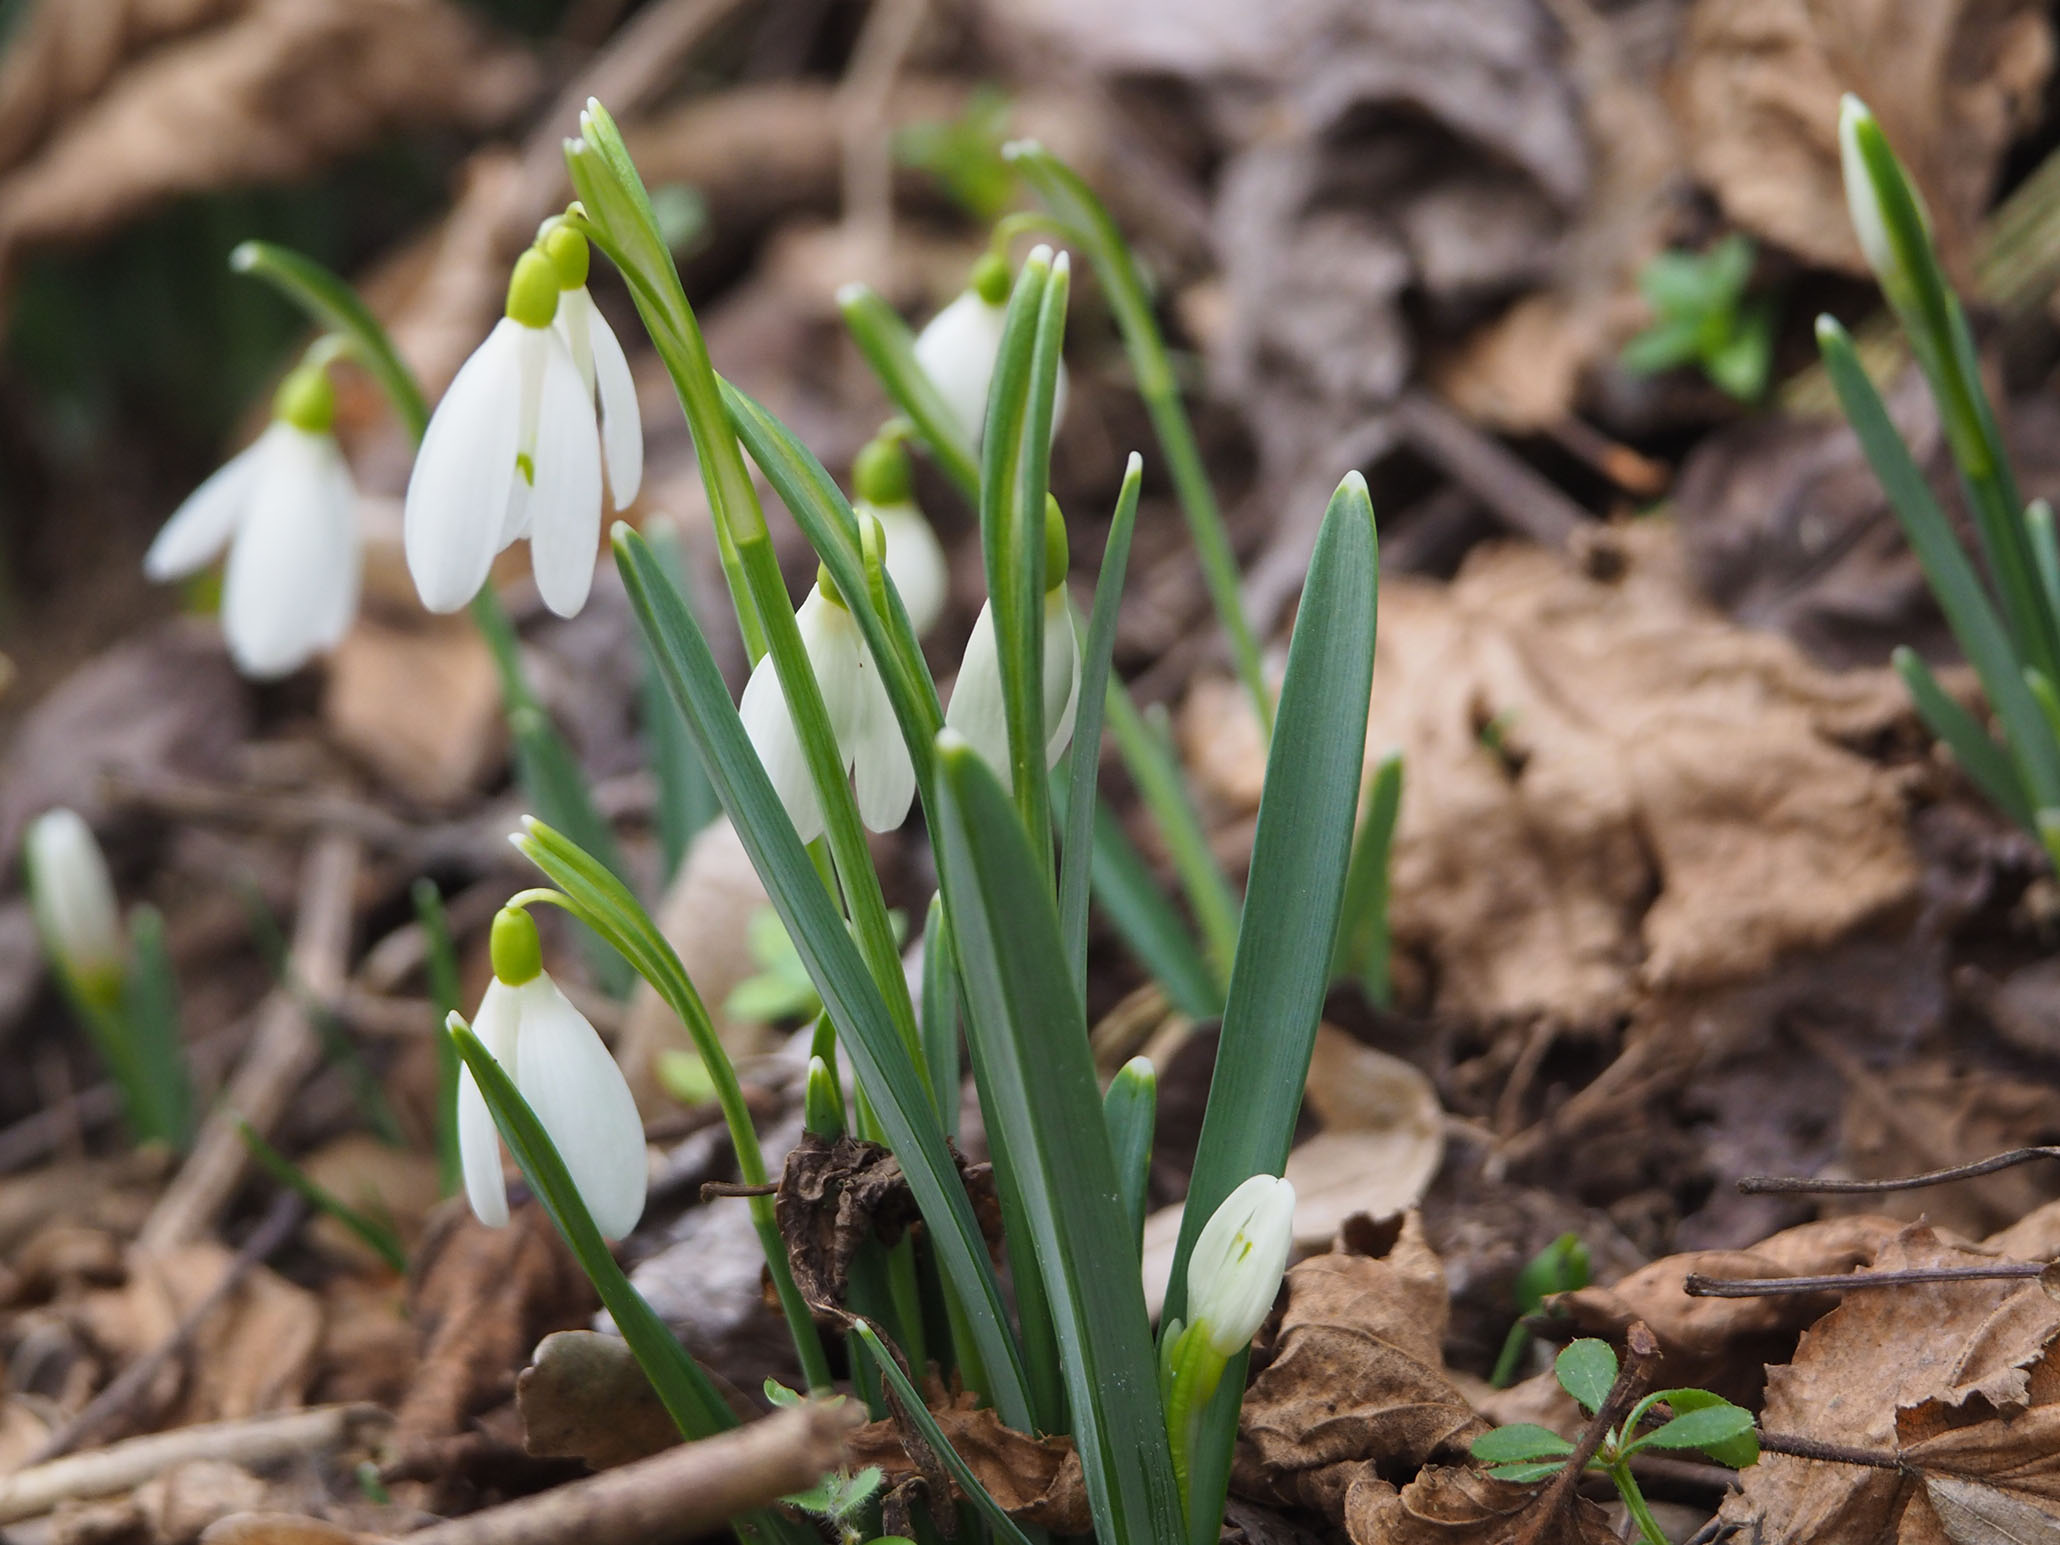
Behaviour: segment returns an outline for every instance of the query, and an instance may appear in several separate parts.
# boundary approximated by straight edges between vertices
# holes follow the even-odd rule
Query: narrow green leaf
[[[670,883],[695,836],[720,813],[720,806],[695,753],[683,722],[647,649],[639,686],[639,702],[650,767],[657,784],[657,826],[663,860],[662,885]],[[669,524],[645,527],[655,555],[683,596],[689,594],[683,549],[677,529]]]
[[[1403,787],[1404,771],[1401,752],[1392,752],[1381,760],[1370,779],[1350,861],[1330,972],[1333,980],[1350,975],[1360,982],[1370,1002],[1386,1007],[1390,998],[1389,870],[1392,841]]]
[[[1560,1435],[1536,1424],[1515,1424],[1496,1428],[1474,1440],[1469,1449],[1473,1458],[1486,1463],[1501,1464],[1571,1454],[1575,1445]]]
[[[1227,982],[1238,944],[1240,903],[1219,866],[1187,786],[1186,777],[1161,723],[1148,723],[1130,699],[1122,682],[1111,680],[1106,695],[1107,720],[1121,758],[1164,843],[1183,892],[1196,919],[1215,981],[1220,989]]]
[[[1826,316],[1817,325],[1820,352],[1842,406],[1943,611],[1998,714],[2033,806],[2060,805],[2060,753],[2024,683],[2016,655],[1947,519],[1898,434],[1842,327]]]
[[[1084,997],[1093,828],[1098,804],[1098,779],[1104,700],[1110,674],[1116,623],[1141,488],[1142,460],[1134,451],[1128,458],[1097,579],[1091,619],[1082,635],[1082,669],[1073,740],[1066,779],[1058,902],[1061,930],[1076,987]]]
[[[248,1121],[239,1116],[233,1118],[236,1131],[256,1163],[271,1177],[305,1199],[315,1209],[329,1215],[371,1249],[394,1273],[405,1274],[408,1269],[408,1256],[391,1227],[341,1200],[314,1180],[268,1142]]]
[[[939,747],[941,805],[940,866],[968,998],[970,1033],[976,1056],[997,1097],[987,1109],[990,1125],[1005,1131],[1035,1233],[1036,1257],[1059,1334],[1076,1438],[1099,1530],[1105,1539],[1175,1545],[1185,1534],[1157,1386],[1156,1357],[1138,1286],[1138,1257],[1105,1128],[1078,1118],[1100,1103],[1082,1005],[1072,988],[1052,901],[1042,887],[1027,835],[995,776],[964,742]]]
[[[1600,1408],[1614,1383],[1618,1372],[1618,1361],[1610,1344],[1595,1338],[1580,1338],[1563,1349],[1555,1360],[1555,1373],[1560,1386],[1591,1415]]]
[[[949,1472],[958,1487],[988,1521],[1000,1539],[1011,1545],[1032,1545],[1028,1537],[986,1489],[974,1471],[957,1452],[935,1420],[921,1396],[871,1326],[862,1321],[853,1327],[853,1335],[872,1357],[880,1373],[893,1388],[904,1413]]]
[[[1950,749],[1971,780],[2005,814],[2029,829],[2033,825],[2031,808],[2018,772],[2006,751],[1997,745],[1984,726],[1942,687],[1923,660],[1907,647],[1898,647],[1892,657],[1893,666],[1905,684],[1924,723]]]
[[[1564,1461],[1531,1463],[1516,1463],[1492,1467],[1488,1473],[1496,1480],[1518,1484],[1529,1484],[1551,1477],[1564,1468]]]
[[[918,1072],[849,932],[797,837],[747,737],[712,653],[695,620],[639,537],[619,525],[614,536],[617,558],[634,610],[690,729],[703,765],[830,1013],[932,1234],[941,1266],[961,1299],[994,1402],[1006,1423],[1027,1429],[1029,1412],[1021,1355],[1011,1335],[977,1221],[945,1142],[925,1080]]]
[[[139,905],[129,914],[131,961],[122,983],[122,1021],[136,1074],[136,1098],[149,1108],[148,1134],[183,1152],[193,1132],[192,1084],[182,1031],[177,980],[167,948],[163,918],[154,906]]]
[[[923,981],[919,1027],[940,1122],[948,1136],[958,1137],[962,1083],[959,1039],[960,1003],[956,963],[941,894],[934,894],[926,915],[923,950]]]
[[[1157,1091],[1155,1071],[1146,1057],[1131,1058],[1114,1076],[1103,1098],[1103,1115],[1113,1153],[1122,1203],[1140,1245],[1148,1198],[1148,1181],[1155,1126]]]
[[[914,357],[914,338],[900,316],[869,286],[853,283],[839,290],[837,299],[846,324],[862,354],[896,406],[908,417],[939,467],[970,501],[978,498],[979,467],[971,447],[965,441],[942,394]]]

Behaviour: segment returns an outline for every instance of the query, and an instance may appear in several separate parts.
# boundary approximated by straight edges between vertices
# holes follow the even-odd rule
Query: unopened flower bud
[[[1191,1331],[1203,1333],[1218,1356],[1228,1358],[1247,1346],[1269,1313],[1280,1286],[1291,1245],[1295,1193],[1292,1184],[1279,1177],[1258,1174],[1242,1183],[1215,1211],[1196,1240],[1189,1259],[1187,1312]]]
[[[91,1002],[107,1005],[119,997],[128,949],[111,878],[102,852],[87,823],[71,809],[57,808],[44,813],[30,827],[25,847],[33,911],[47,952],[75,990]]]

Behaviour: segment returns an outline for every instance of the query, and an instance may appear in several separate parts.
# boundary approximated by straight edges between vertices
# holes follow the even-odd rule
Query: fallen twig
[[[375,1437],[389,1426],[392,1418],[379,1407],[363,1404],[342,1404],[180,1428],[36,1465],[0,1479],[0,1525],[38,1516],[64,1502],[100,1498],[127,1491],[178,1465],[196,1460],[220,1460],[252,1468],[349,1446]]]
[[[1976,1178],[2040,1159],[2060,1159],[2060,1146],[2024,1147],[1971,1162],[1909,1176],[1871,1180],[1768,1176],[1747,1176],[1737,1181],[1737,1189],[1743,1194],[1863,1194],[1902,1191]]]
[[[573,1538],[585,1545],[636,1545],[662,1539],[688,1538],[714,1529],[732,1517],[813,1485],[843,1460],[846,1433],[861,1423],[863,1414],[848,1402],[840,1405],[813,1403],[785,1410],[730,1433],[677,1447],[588,1478],[411,1534],[408,1545],[554,1545]]]
[[[2042,1278],[2055,1269],[2050,1265],[2033,1262],[2004,1262],[1984,1267],[1926,1267],[1807,1276],[1725,1279],[1692,1272],[1683,1279],[1683,1291],[1691,1297],[1740,1298],[1934,1283]]]
[[[192,1151],[143,1226],[138,1242],[147,1249],[162,1250],[192,1242],[212,1228],[245,1173],[250,1155],[237,1129],[236,1113],[261,1133],[270,1133],[301,1082],[322,1061],[322,1042],[294,993],[278,988],[265,1001],[250,1049],[201,1132]],[[316,1001],[325,1001],[339,990],[344,977],[361,843],[356,836],[331,833],[318,839],[303,868],[291,961],[295,975]]]
[[[251,1270],[278,1249],[290,1236],[305,1214],[305,1205],[298,1196],[288,1192],[277,1199],[271,1210],[224,1270],[221,1278],[181,1320],[164,1340],[130,1364],[77,1414],[52,1432],[24,1464],[31,1466],[45,1464],[102,1435],[109,1425],[141,1399],[165,1365],[185,1351],[201,1326],[241,1284]]]

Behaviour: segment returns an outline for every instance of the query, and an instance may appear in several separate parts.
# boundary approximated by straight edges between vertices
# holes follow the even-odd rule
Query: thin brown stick
[[[102,1437],[109,1426],[139,1403],[164,1366],[187,1349],[200,1328],[240,1285],[248,1273],[286,1242],[305,1214],[305,1202],[288,1191],[280,1197],[213,1286],[159,1344],[130,1364],[77,1414],[50,1434],[24,1464],[37,1465],[56,1459],[89,1440]]]
[[[1909,1176],[1877,1180],[1826,1179],[1809,1177],[1747,1176],[1737,1181],[1737,1189],[1744,1194],[1872,1194],[1916,1189],[1979,1177],[2040,1159],[2060,1159],[2060,1145],[2020,1148],[1972,1162]]]
[[[1538,1545],[1575,1496],[1583,1473],[1611,1429],[1623,1422],[1649,1383],[1660,1353],[1656,1339],[1644,1321],[1633,1321],[1626,1331],[1624,1360],[1605,1400],[1586,1424],[1572,1454],[1527,1512],[1522,1530],[1511,1539],[1511,1545]]]
[[[1898,1453],[1891,1451],[1866,1449],[1823,1442],[1796,1434],[1762,1431],[1759,1436],[1759,1446],[1763,1452],[1776,1453],[1813,1460],[1900,1471],[1910,1468]]]
[[[2008,1262],[1989,1267],[1918,1268],[1812,1276],[1724,1279],[1693,1272],[1684,1278],[1683,1291],[1690,1296],[1729,1298],[1776,1296],[1787,1294],[1903,1286],[1930,1283],[2042,1278],[2050,1268],[2042,1263]]]
[[[46,1513],[62,1502],[100,1498],[128,1491],[173,1467],[194,1460],[215,1459],[252,1467],[300,1459],[373,1439],[391,1425],[391,1417],[374,1405],[344,1404],[180,1428],[65,1457],[0,1478],[0,1526]]]
[[[814,1484],[843,1460],[846,1433],[863,1419],[849,1402],[837,1406],[813,1403],[785,1410],[730,1433],[681,1446],[567,1485],[409,1534],[410,1545],[555,1545],[571,1539],[586,1545],[643,1545],[663,1539],[685,1539],[712,1530],[737,1515]]]
[[[233,1113],[239,1113],[261,1134],[269,1136],[298,1087],[322,1060],[322,1039],[307,1019],[301,996],[280,986],[266,999],[251,1046],[195,1143],[194,1148],[145,1223],[137,1241],[147,1249],[167,1250],[200,1238],[211,1230],[245,1173],[250,1158]],[[339,990],[344,979],[361,845],[358,837],[332,833],[318,839],[302,870],[296,926],[290,957],[290,974],[311,1001],[328,1002]]]

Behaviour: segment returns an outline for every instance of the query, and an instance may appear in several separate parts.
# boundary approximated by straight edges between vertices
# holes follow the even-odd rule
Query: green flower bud
[[[1048,493],[1045,507],[1044,554],[1045,588],[1047,595],[1064,584],[1069,562],[1069,547],[1065,523],[1056,499]]]
[[[556,270],[560,291],[576,289],[586,284],[590,268],[590,244],[585,236],[561,217],[555,217],[540,234],[536,244],[549,259]]]
[[[525,909],[517,907],[503,907],[495,917],[490,936],[490,956],[495,977],[507,986],[520,987],[542,975],[541,943],[536,925]]]

